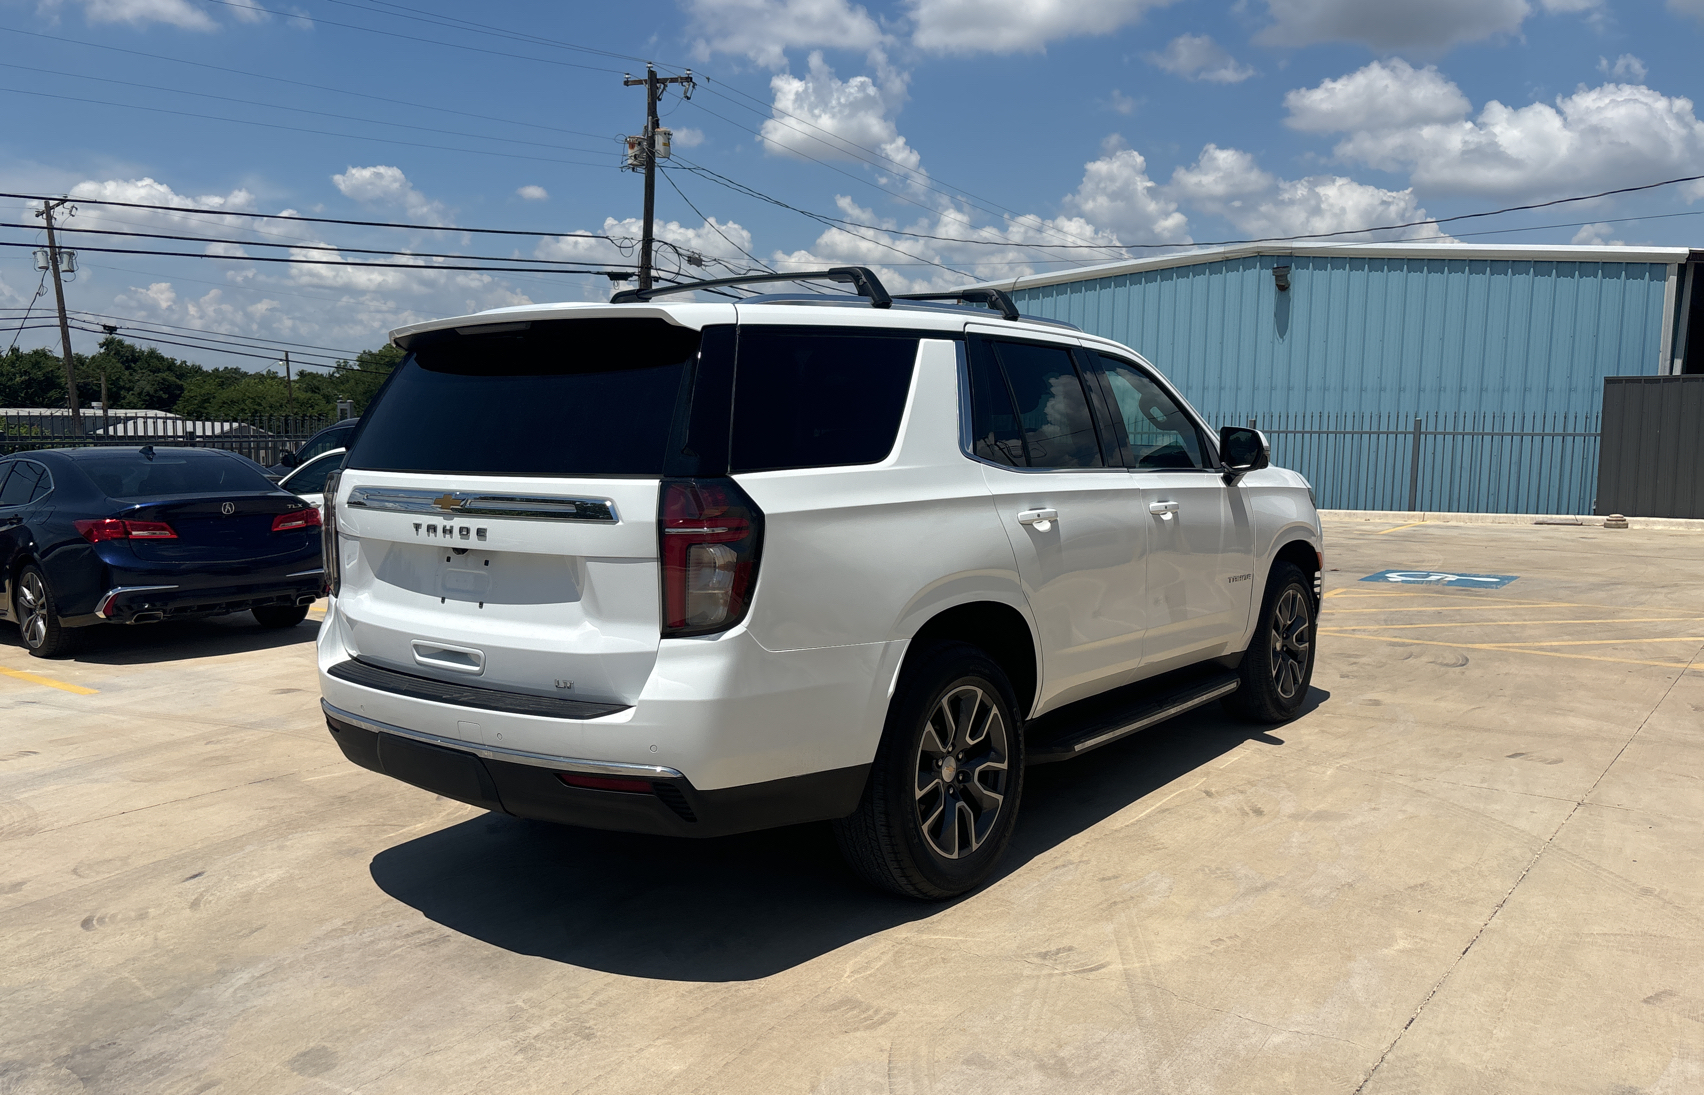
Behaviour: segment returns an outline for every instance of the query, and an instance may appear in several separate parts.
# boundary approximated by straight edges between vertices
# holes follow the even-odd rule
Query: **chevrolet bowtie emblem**
[[[461,500],[452,494],[445,494],[433,500],[433,505],[441,509],[449,511],[458,510],[461,506]]]

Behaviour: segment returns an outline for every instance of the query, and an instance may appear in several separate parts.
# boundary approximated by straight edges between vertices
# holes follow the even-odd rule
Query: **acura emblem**
[[[227,501],[221,504],[221,513],[228,516],[234,514],[236,507],[234,502]]]

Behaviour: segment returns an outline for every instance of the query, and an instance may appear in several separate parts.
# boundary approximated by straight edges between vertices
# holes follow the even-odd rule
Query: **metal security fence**
[[[1463,412],[1417,416],[1400,414],[1307,412],[1290,414],[1232,416],[1226,421],[1246,420],[1270,438],[1273,463],[1300,472],[1311,481],[1321,508],[1491,513],[1592,514],[1596,490],[1600,434],[1598,414],[1510,414]]]
[[[333,420],[323,416],[259,416],[238,420],[192,419],[164,412],[89,409],[83,412],[81,434],[68,410],[6,409],[0,411],[0,454],[38,449],[88,445],[121,446],[153,445],[217,448],[239,453],[265,466],[276,465],[285,452],[291,451]]]

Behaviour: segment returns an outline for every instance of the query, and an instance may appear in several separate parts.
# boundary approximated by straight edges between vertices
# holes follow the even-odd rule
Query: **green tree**
[[[13,347],[0,360],[0,406],[24,408],[64,407],[66,403],[66,382],[62,357],[44,348],[22,351]]]

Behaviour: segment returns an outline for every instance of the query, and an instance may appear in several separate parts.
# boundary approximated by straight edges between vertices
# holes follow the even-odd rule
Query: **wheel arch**
[[[1032,628],[1023,614],[1011,605],[1000,601],[980,600],[956,605],[936,613],[912,636],[898,672],[903,674],[914,655],[943,642],[963,642],[983,650],[1004,670],[1016,695],[1019,710],[1027,717],[1035,702],[1040,674],[1038,652]]]
[[[1321,593],[1320,582],[1322,575],[1322,554],[1316,545],[1307,539],[1293,538],[1284,543],[1273,553],[1272,565],[1282,562],[1289,562],[1301,570],[1305,577],[1311,579],[1317,608]],[[1270,581],[1270,565],[1268,571],[1268,581]]]

